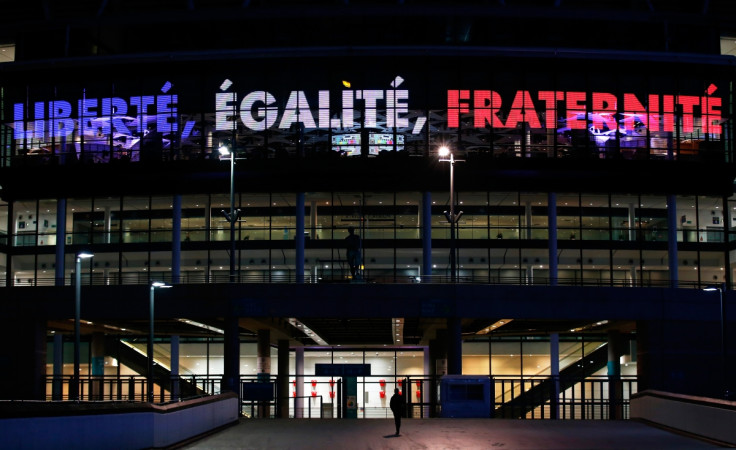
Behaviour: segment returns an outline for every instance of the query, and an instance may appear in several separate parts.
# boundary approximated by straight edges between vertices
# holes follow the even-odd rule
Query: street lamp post
[[[235,230],[235,224],[237,221],[240,214],[240,209],[235,209],[234,175],[235,157],[235,150],[231,150],[225,145],[221,145],[218,150],[222,156],[229,156],[230,162],[230,211],[221,210],[223,214],[230,225],[230,274],[229,278],[231,283],[236,282],[236,276],[235,263],[236,259]]]
[[[72,400],[79,400],[80,366],[80,329],[81,289],[81,265],[82,259],[92,258],[92,253],[82,251],[76,254],[75,259],[75,298],[74,347],[74,371],[70,395]]]
[[[462,211],[455,213],[454,182],[454,166],[455,162],[461,162],[464,160],[455,160],[452,152],[445,146],[443,146],[439,149],[440,161],[445,161],[450,163],[450,211],[445,211],[445,215],[450,225],[450,258],[451,282],[455,283],[457,280],[455,232],[456,225],[463,213]]]
[[[721,343],[720,341],[721,351],[721,365],[723,381],[723,394],[726,399],[730,399],[731,394],[729,390],[727,368],[727,345],[726,334],[724,297],[725,283],[717,286],[711,286],[704,288],[704,291],[718,291],[719,295],[720,335]]]
[[[171,286],[161,282],[155,281],[150,284],[149,299],[149,331],[147,345],[147,396],[148,402],[153,403],[154,399],[153,390],[153,365],[154,358],[153,351],[154,329],[154,294],[156,288],[169,288]]]

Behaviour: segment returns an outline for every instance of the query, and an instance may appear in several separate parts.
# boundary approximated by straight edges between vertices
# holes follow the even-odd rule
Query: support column
[[[669,266],[670,288],[678,288],[678,259],[677,236],[677,221],[676,200],[676,196],[670,193],[667,197],[668,236],[668,260]]]
[[[310,214],[309,218],[310,232],[310,239],[317,240],[317,222],[318,218],[317,213],[317,209],[318,205],[316,201],[310,201]]]
[[[628,206],[628,223],[629,237],[629,241],[633,242],[636,241],[636,226],[635,222],[636,222],[635,206],[632,202]]]
[[[431,234],[432,230],[431,221],[431,193],[427,191],[422,193],[421,214],[420,213],[421,227],[422,249],[422,277],[430,277],[432,274],[432,251]]]
[[[461,319],[456,317],[447,318],[448,332],[447,339],[448,375],[462,375],[462,344]]]
[[[550,397],[550,417],[553,419],[559,419],[559,406],[560,384],[559,352],[559,333],[552,333],[550,336],[550,372],[552,383],[552,387]]]
[[[558,274],[557,255],[558,251],[557,242],[557,233],[558,235],[557,224],[556,193],[549,192],[548,197],[548,245],[549,273],[548,278],[551,286],[556,286],[558,281]]]
[[[304,264],[305,258],[305,192],[300,192],[296,194],[296,210],[295,214],[296,218],[295,254],[295,276],[296,283],[304,283],[304,274],[305,268]]]
[[[105,343],[104,333],[96,332],[92,334],[91,345],[91,375],[90,398],[92,400],[102,400],[104,396],[103,393],[104,371]]]
[[[527,201],[525,205],[525,223],[526,231],[525,235],[527,240],[532,240],[532,215],[531,202]]]
[[[235,392],[240,398],[240,348],[239,325],[239,319],[234,313],[230,313],[225,317],[224,324],[224,374],[221,390]]]
[[[428,400],[432,406],[438,405],[439,399],[437,394],[440,377],[447,374],[447,334],[445,329],[439,329],[436,334],[436,338],[429,341],[429,356],[430,364],[429,368],[430,380],[429,396]],[[430,407],[430,417],[436,417],[437,408]]]
[[[172,335],[170,339],[170,364],[171,386],[171,395],[173,401],[178,401],[180,398],[179,365],[180,363],[179,358],[180,354],[179,350],[180,340],[178,335]]]
[[[621,347],[620,343],[621,339],[620,334],[617,330],[610,330],[608,334],[608,357],[607,364],[609,387],[609,418],[612,420],[624,418],[622,409],[623,403],[623,386],[621,380],[620,367]]]
[[[289,382],[289,341],[285,339],[278,340],[278,363],[277,388],[277,417],[287,419],[289,418],[289,399],[290,395]]]
[[[54,333],[53,352],[53,371],[52,394],[52,400],[62,400],[63,386],[63,335],[60,333]]]
[[[61,198],[57,200],[56,222],[55,273],[55,286],[64,286],[65,280],[65,243],[66,238],[65,234],[66,226],[66,199]]]
[[[105,243],[110,244],[111,242],[111,231],[112,225],[111,210],[110,206],[106,206],[104,210],[104,217]]]
[[[260,382],[270,382],[271,367],[270,346],[270,329],[259,329],[257,332],[257,380]],[[258,408],[258,417],[263,418],[268,418],[268,404],[265,402],[260,402]]]
[[[172,206],[172,242],[171,281],[174,284],[178,284],[180,280],[181,248],[181,233],[182,211],[182,195],[174,195]]]
[[[304,403],[303,399],[304,393],[304,347],[295,347],[295,387],[296,397],[294,409],[295,418],[303,418],[303,413]]]

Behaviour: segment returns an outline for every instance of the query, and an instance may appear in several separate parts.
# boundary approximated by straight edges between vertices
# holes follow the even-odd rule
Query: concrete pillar
[[[64,286],[65,278],[65,237],[66,223],[66,199],[61,198],[57,200],[56,222],[55,273],[55,286]]]
[[[556,194],[551,192],[548,195],[548,248],[549,270],[549,284],[556,287],[558,279],[558,274],[557,255],[558,251],[557,242],[557,233],[558,235],[557,223]]]
[[[179,358],[180,354],[180,340],[178,335],[172,335],[170,339],[170,362],[171,390],[172,401],[175,401],[179,400],[180,396],[179,364],[180,364]]]
[[[608,333],[608,353],[607,366],[609,381],[609,419],[623,419],[623,386],[621,380],[620,366],[621,348],[621,338],[618,330],[610,330]]]
[[[317,211],[317,206],[318,206],[316,201],[310,201],[310,214],[309,218],[310,232],[310,239],[317,239],[317,218],[318,220]]]
[[[559,348],[559,333],[552,333],[550,336],[550,372],[552,383],[552,388],[550,398],[550,415],[553,420],[559,418],[559,405],[560,385]]]
[[[432,405],[437,405],[439,401],[437,394],[438,382],[441,376],[448,374],[447,365],[447,330],[443,329],[437,330],[436,338],[429,341],[429,361],[430,359],[429,373],[431,377],[428,402]],[[430,417],[436,417],[435,412],[436,408],[430,408]]]
[[[269,382],[271,373],[270,340],[270,329],[259,329],[257,332],[257,378],[259,382]],[[258,417],[262,418],[266,418],[269,416],[268,405],[263,401],[258,407]]]
[[[172,205],[172,235],[171,274],[172,278],[171,282],[176,285],[180,280],[181,254],[181,240],[182,204],[182,195],[174,195]]]
[[[303,399],[304,393],[304,347],[295,347],[295,383],[294,390],[296,393],[295,408],[295,418],[303,418],[303,413],[304,403]]]
[[[106,206],[104,210],[104,219],[105,243],[111,243],[111,234],[112,222],[111,211],[110,206]]]
[[[456,317],[447,318],[448,333],[447,338],[447,350],[448,372],[449,375],[462,375],[462,340],[461,319]]]
[[[305,268],[304,264],[305,256],[305,192],[300,192],[296,194],[296,213],[295,211],[296,223],[295,250],[295,276],[296,283],[304,283],[304,274]]]
[[[52,394],[52,400],[62,400],[63,386],[63,335],[60,333],[54,333],[53,352],[53,371]]]
[[[677,237],[677,222],[676,199],[676,195],[671,194],[667,196],[668,247],[668,257],[670,284],[671,288],[678,288],[678,260]]]
[[[237,393],[240,397],[240,347],[239,324],[239,319],[234,313],[230,313],[225,317],[224,326],[224,373],[221,390],[224,391],[231,391]]]
[[[629,241],[636,241],[636,221],[635,206],[632,202],[628,206],[628,223],[629,237]]]
[[[291,390],[289,384],[289,341],[285,339],[280,339],[278,342],[278,358],[277,362],[278,366],[277,385],[277,417],[287,419],[289,418],[289,402]]]
[[[100,332],[96,332],[92,334],[91,347],[91,373],[90,400],[103,400],[104,367],[105,349],[105,340],[104,333]]]
[[[432,251],[431,234],[432,230],[431,223],[431,193],[427,191],[422,193],[421,212],[420,216],[421,222],[422,254],[422,277],[430,277],[432,274]]]

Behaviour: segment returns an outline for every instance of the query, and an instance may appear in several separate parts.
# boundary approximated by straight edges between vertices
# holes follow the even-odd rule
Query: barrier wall
[[[238,421],[238,399],[236,394],[228,393],[164,405],[105,402],[83,403],[57,402],[0,402],[0,434],[3,448],[14,449],[32,448],[55,449],[85,449],[96,450],[102,448],[131,449],[160,448],[169,446],[232,423]]]
[[[635,419],[641,419],[678,430],[729,444],[736,445],[736,402],[732,401],[691,396],[649,390],[633,395],[630,402],[630,418]]]

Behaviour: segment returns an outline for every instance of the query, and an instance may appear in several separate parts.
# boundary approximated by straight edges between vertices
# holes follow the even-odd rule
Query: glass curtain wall
[[[666,284],[669,277],[667,204],[665,196],[609,194],[557,193],[558,275],[559,283],[630,286]],[[346,280],[350,275],[346,260],[345,236],[351,226],[362,239],[360,274],[378,282],[412,282],[421,274],[422,244],[420,229],[421,192],[314,192],[305,196],[305,273],[307,281]],[[65,233],[67,284],[71,278],[74,251],[92,245],[96,246],[90,282],[106,284],[148,282],[153,278],[170,279],[173,197],[74,198],[66,200]],[[549,275],[548,232],[548,196],[544,193],[498,192],[460,192],[457,207],[464,212],[456,235],[457,264],[460,275],[480,282],[547,283]],[[243,211],[235,231],[237,253],[236,270],[246,279],[274,282],[295,279],[296,194],[275,193],[237,194],[236,206]],[[725,227],[732,215],[724,214],[722,197],[678,196],[676,234],[678,245],[678,277],[682,287],[726,280]],[[223,194],[182,196],[181,271],[182,283],[224,281],[229,275],[230,228],[221,211],[229,209],[229,196]],[[53,284],[57,235],[57,200],[17,200],[5,212],[13,281],[18,286]],[[449,227],[444,212],[447,208],[447,192],[431,193],[432,270],[435,275],[449,274]],[[145,242],[145,251],[135,247]]]

